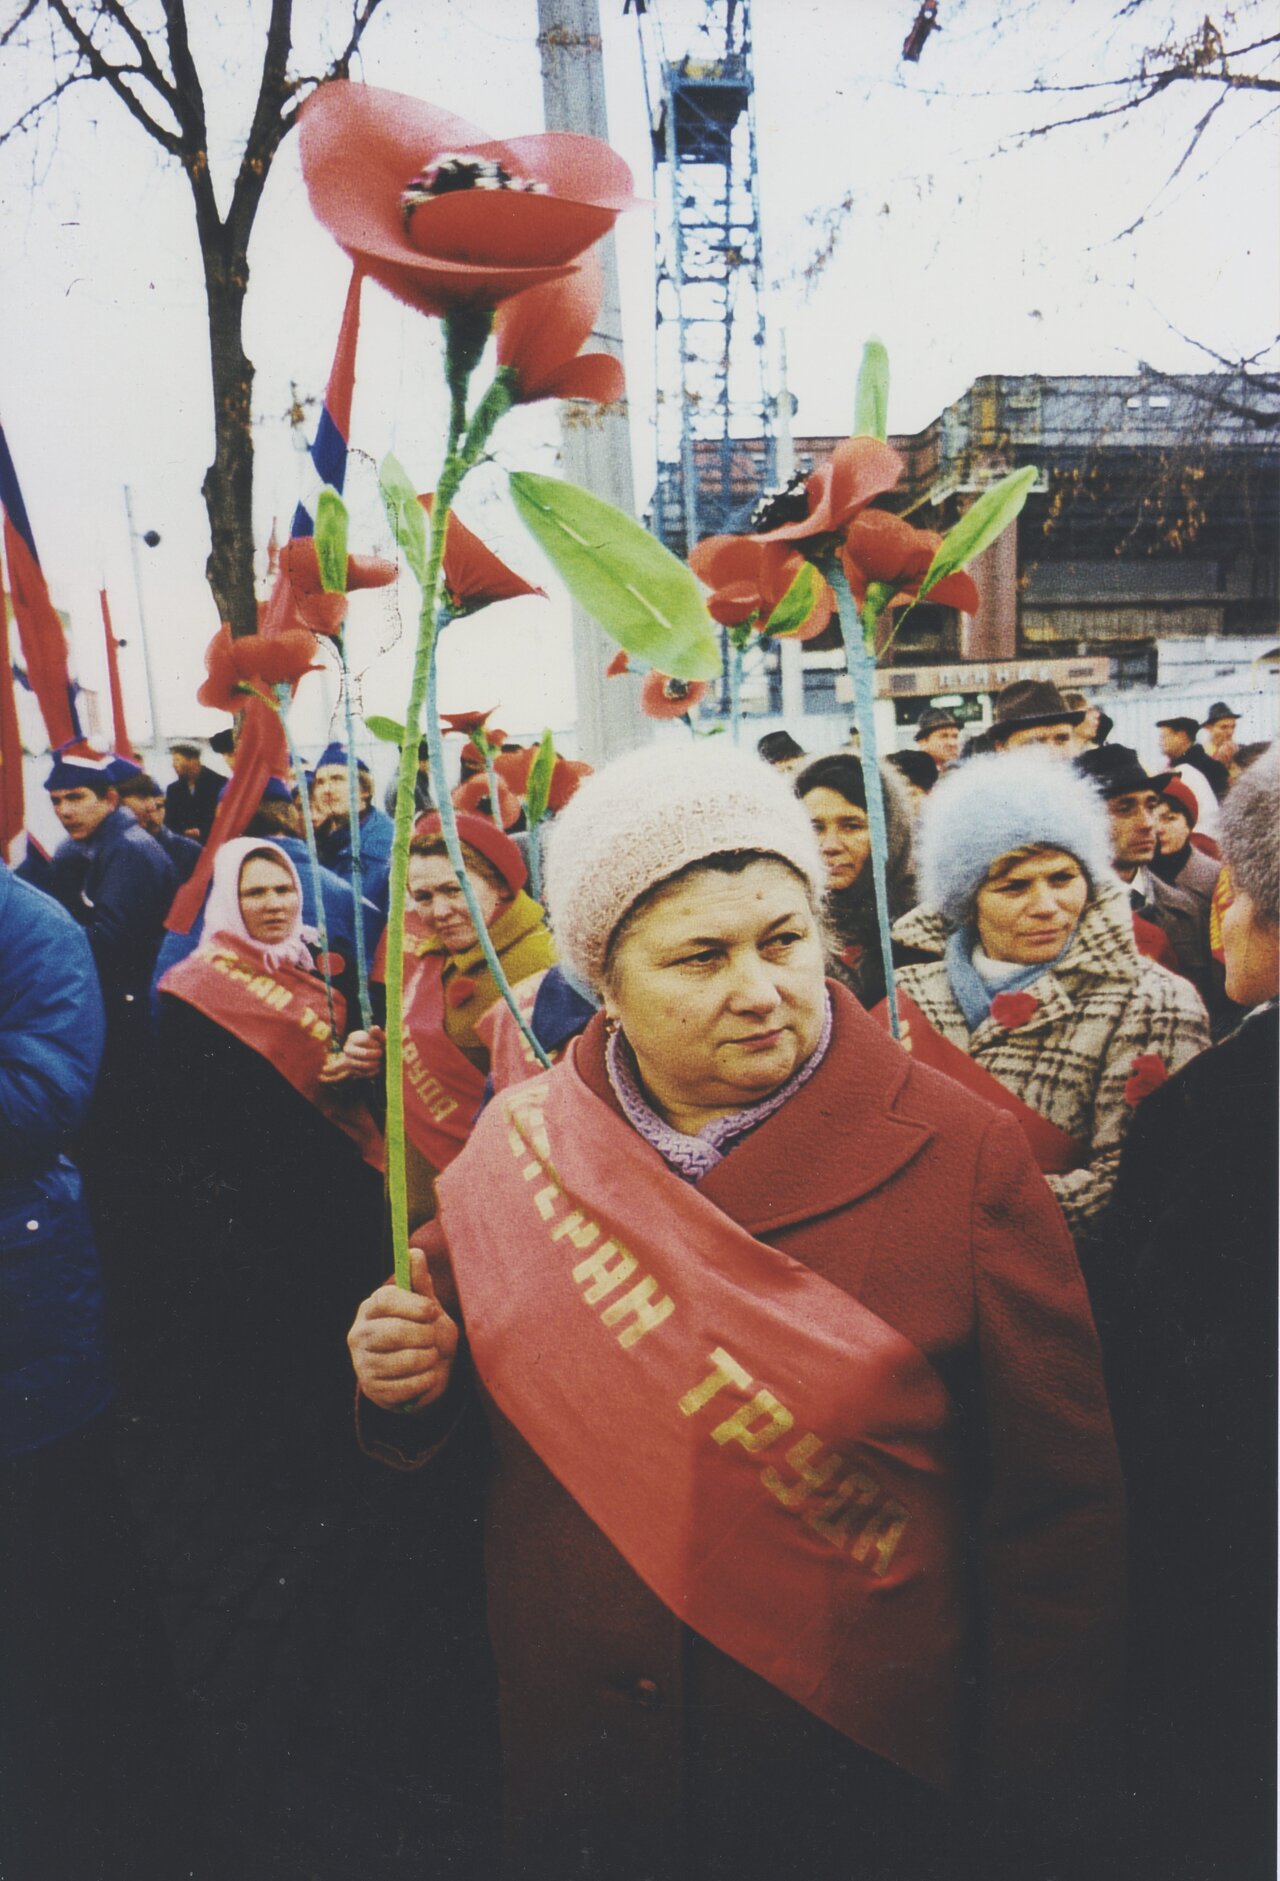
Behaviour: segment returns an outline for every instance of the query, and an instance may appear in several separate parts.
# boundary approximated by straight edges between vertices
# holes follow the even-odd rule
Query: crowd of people
[[[787,732],[752,753],[661,745],[607,765],[531,836],[510,787],[492,805],[480,771],[456,817],[473,903],[466,902],[421,768],[407,881],[404,1067],[413,1289],[384,1285],[384,951],[392,829],[367,769],[330,744],[307,777],[272,779],[243,834],[210,840],[224,779],[184,740],[167,792],[133,761],[65,750],[46,781],[65,839],[45,865],[0,872],[0,1365],[4,1667],[24,1695],[21,1725],[6,1709],[0,1766],[22,1775],[8,1833],[14,1874],[162,1874],[171,1822],[115,1764],[123,1724],[164,1761],[173,1696],[109,1449],[113,1398],[142,1418],[184,1394],[194,1443],[231,1412],[294,1421],[299,1449],[358,1410],[352,1442],[401,1470],[425,1469],[479,1405],[491,1432],[486,1571],[502,1730],[504,1875],[618,1880],[782,1874],[883,1881],[1149,1872],[1189,1881],[1270,1874],[1274,1839],[1274,1567],[1277,1023],[1280,970],[1280,747],[1238,748],[1230,706],[1158,727],[1167,769],[1152,773],[1085,699],[1036,680],[1006,686],[981,737],[938,708],[882,767],[887,907],[876,897],[865,759],[853,748],[810,758]],[[55,1798],[96,1762],[103,1810],[83,1846],[38,1864],[68,1830]],[[202,911],[186,933],[165,929],[175,896],[213,854]],[[494,954],[552,1071],[544,1074],[487,961]],[[84,1577],[98,1585],[69,1631],[59,1617]]]

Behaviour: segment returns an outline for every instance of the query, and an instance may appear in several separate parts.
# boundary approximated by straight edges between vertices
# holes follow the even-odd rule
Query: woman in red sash
[[[1106,809],[1085,779],[1057,760],[1026,751],[973,760],[943,780],[928,799],[920,833],[922,905],[894,925],[894,941],[922,963],[902,968],[897,982],[913,1053],[1016,1118],[1076,1237],[1087,1232],[1109,1200],[1130,1118],[1140,1097],[1208,1044],[1207,1015],[1192,986],[1137,953],[1127,895],[1110,868],[1111,843]]]
[[[302,928],[300,883],[291,857],[270,840],[242,838],[226,843],[217,856],[200,945],[160,981],[160,1043],[166,1119],[157,1157],[172,1190],[175,1256],[187,1278],[186,1317],[200,1383],[214,1400],[234,1400],[261,1378],[309,1424],[343,1402],[334,1344],[375,1272],[381,1208],[382,1138],[370,1101],[380,1050],[339,1049],[355,994],[350,963],[336,952],[328,957],[332,1010],[314,939]],[[260,1362],[284,1322],[300,1328],[287,1375]],[[299,1245],[309,1253],[305,1286],[292,1275]],[[287,1307],[278,1306],[287,1279]]]
[[[416,824],[409,857],[405,1009],[405,1095],[410,1225],[416,1229],[435,1214],[435,1180],[465,1145],[484,1100],[491,1051],[482,1024],[499,998],[441,833],[439,816],[432,813]],[[552,966],[556,954],[539,905],[523,890],[528,874],[518,846],[485,817],[460,812],[457,823],[468,875],[494,948],[512,986]]]
[[[487,1532],[488,1604],[501,1696],[505,1876],[840,1881],[960,1875],[959,1822],[983,1794],[1014,1872],[1037,1831],[1054,1847],[1053,1786],[1064,1788],[1109,1678],[1121,1568],[1119,1480],[1093,1328],[1069,1236],[1015,1124],[908,1057],[824,971],[818,916],[824,874],[805,810],[767,766],[735,752],[633,753],[585,782],[551,837],[547,896],[562,957],[604,1005],[554,1070],[498,1094],[440,1184],[440,1217],[415,1239],[413,1292],[379,1288],[351,1328],[365,1447],[403,1468],[428,1459],[478,1395],[493,1437]]]

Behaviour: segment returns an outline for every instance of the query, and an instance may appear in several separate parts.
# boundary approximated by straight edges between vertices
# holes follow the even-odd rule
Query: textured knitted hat
[[[1109,819],[1104,805],[1092,786],[1058,758],[1029,749],[974,759],[945,776],[928,798],[921,824],[919,868],[923,905],[958,927],[970,918],[978,890],[999,857],[1032,844],[1052,845],[1075,857],[1094,884],[1110,874],[1111,840]]]
[[[585,780],[549,830],[545,899],[562,961],[589,986],[600,986],[609,942],[626,914],[646,892],[690,865],[719,854],[755,851],[780,857],[806,878],[816,905],[824,893],[825,874],[808,816],[782,776],[759,758],[721,747],[660,745],[630,753]]]
[[[1222,810],[1222,850],[1234,884],[1249,898],[1258,914],[1272,923],[1280,919],[1280,744],[1275,744],[1246,771],[1229,791]]]

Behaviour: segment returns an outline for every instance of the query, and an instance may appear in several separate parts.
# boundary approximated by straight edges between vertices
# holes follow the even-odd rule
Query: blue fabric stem
[[[338,633],[337,644],[341,668],[341,683],[344,706],[349,802],[349,824],[351,844],[353,909],[358,997],[362,1027],[367,1032],[372,1024],[372,1006],[370,1000],[363,925],[363,884],[357,759],[354,748],[354,716],[352,702],[350,669],[347,660],[344,634]]]

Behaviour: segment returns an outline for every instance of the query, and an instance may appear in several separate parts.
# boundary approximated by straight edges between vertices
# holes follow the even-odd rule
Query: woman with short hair
[[[871,857],[870,826],[862,761],[851,753],[839,752],[809,762],[796,780],[795,789],[811,819],[826,873],[825,913],[830,935],[827,968],[870,1010],[885,996],[885,985]],[[911,861],[911,812],[902,783],[882,770],[888,842],[887,872],[890,919],[906,913],[914,905],[915,887]]]
[[[1076,1236],[1096,1220],[1109,1198],[1125,1133],[1140,1097],[1209,1043],[1204,1006],[1190,984],[1137,953],[1127,897],[1111,871],[1107,812],[1091,786],[1068,768],[1029,751],[974,760],[939,783],[924,813],[920,843],[922,903],[894,927],[894,941],[923,957],[898,975],[913,1051],[1017,1117]]]
[[[548,864],[549,905],[562,958],[604,1003],[560,1065],[496,1097],[440,1184],[440,1218],[415,1237],[412,1291],[379,1288],[351,1328],[365,1447],[403,1468],[427,1460],[478,1394],[494,1438],[488,1509],[488,1600],[502,1711],[505,1876],[647,1877],[926,1877],[954,1873],[960,1818],[984,1781],[1025,1828],[1043,1809],[1045,1775],[1066,1769],[1107,1679],[1120,1566],[1119,1485],[1092,1324],[1068,1235],[1015,1125],[908,1058],[825,972],[818,912],[826,877],[805,810],[766,765],[734,752],[645,750],[586,781],[554,828]]]

